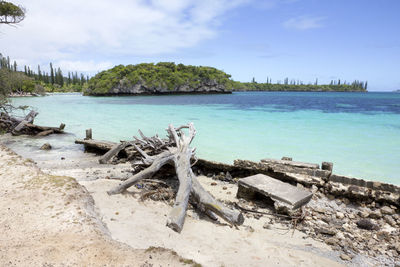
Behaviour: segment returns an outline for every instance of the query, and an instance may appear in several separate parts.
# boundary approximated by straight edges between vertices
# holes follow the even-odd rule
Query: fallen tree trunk
[[[244,221],[243,215],[237,210],[233,210],[226,207],[212,197],[201,185],[192,171],[191,166],[191,159],[196,160],[195,151],[190,146],[196,132],[192,122],[188,125],[175,128],[170,124],[167,130],[169,135],[169,141],[155,138],[147,138],[140,132],[142,139],[135,138],[142,147],[146,147],[146,145],[151,145],[154,151],[158,150],[156,144],[164,148],[162,152],[158,154],[150,156],[137,145],[133,144],[135,148],[142,156],[142,161],[133,163],[136,165],[144,165],[148,167],[139,172],[129,179],[107,192],[110,195],[117,194],[122,192],[136,183],[143,179],[151,177],[161,169],[161,167],[167,164],[173,165],[179,181],[179,186],[174,205],[167,219],[167,226],[178,232],[182,230],[190,196],[192,195],[195,203],[200,209],[214,219],[216,214],[228,222],[234,225],[241,225]],[[185,135],[181,129],[189,128],[189,134]],[[121,147],[114,145],[115,151]]]
[[[112,158],[116,156],[119,152],[127,147],[127,146],[131,144],[127,142],[123,142],[119,144],[115,144],[107,153],[100,157],[99,162],[100,164],[104,164],[107,163],[112,160]]]
[[[38,113],[32,110],[31,110],[19,124],[13,129],[12,133],[13,135],[17,135],[28,123],[33,123],[34,119],[38,114]]]
[[[15,118],[8,114],[10,113],[2,112],[0,115],[0,128],[6,131],[11,133],[13,135],[19,135],[23,134],[40,136],[44,136],[55,133],[64,133],[65,124],[61,123],[59,127],[51,127],[41,126],[33,124],[34,119],[39,114],[35,111],[32,110],[22,119]]]

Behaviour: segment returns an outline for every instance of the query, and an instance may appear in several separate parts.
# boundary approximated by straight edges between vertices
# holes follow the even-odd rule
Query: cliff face
[[[164,62],[155,64],[147,63],[124,66],[120,65],[108,70],[99,73],[89,80],[87,87],[84,91],[84,95],[129,95],[152,94],[172,94],[195,93],[231,93],[232,82],[229,75],[224,72],[211,67],[194,66]]]
[[[171,90],[166,86],[159,85],[157,86],[149,86],[144,82],[140,81],[135,84],[130,83],[123,80],[120,81],[115,87],[111,88],[107,95],[117,95],[121,94],[130,95],[135,95],[158,94],[169,94],[202,93],[231,93],[231,91],[226,89],[226,88],[223,84],[219,84],[216,80],[205,81],[201,82],[198,86],[194,87],[187,84],[176,86]]]

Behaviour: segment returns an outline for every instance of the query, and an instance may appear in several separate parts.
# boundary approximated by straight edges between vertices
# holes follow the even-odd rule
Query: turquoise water
[[[185,95],[163,96],[101,97],[87,97],[76,94],[58,94],[44,97],[30,98],[13,98],[13,103],[17,105],[30,105],[40,112],[35,122],[41,125],[58,125],[63,121],[66,125],[66,131],[73,134],[62,137],[48,137],[55,147],[64,151],[82,149],[73,143],[73,139],[84,137],[85,128],[93,128],[93,139],[117,140],[131,140],[133,135],[137,135],[137,129],[141,129],[146,135],[165,135],[165,130],[170,122],[176,126],[190,122],[194,123],[197,133],[194,143],[199,157],[230,163],[235,159],[259,160],[263,158],[279,158],[290,155],[294,160],[320,163],[324,161],[334,162],[334,171],[340,174],[400,184],[400,94],[380,93],[306,93],[284,92],[255,92],[251,93],[235,93],[231,95]],[[40,138],[36,143],[43,143]]]

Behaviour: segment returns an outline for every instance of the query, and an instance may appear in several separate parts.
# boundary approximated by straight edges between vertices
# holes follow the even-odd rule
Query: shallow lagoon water
[[[326,93],[282,92],[240,92],[227,95],[182,95],[160,96],[89,97],[78,94],[56,94],[44,97],[13,98],[13,103],[17,105],[30,105],[40,112],[35,122],[42,125],[58,125],[61,121],[67,125],[66,130],[71,135],[33,139],[21,138],[22,142],[13,146],[28,155],[32,153],[38,154],[37,147],[48,139],[58,151],[74,153],[81,150],[81,146],[73,144],[74,139],[84,137],[85,128],[93,128],[93,139],[102,139],[115,141],[132,139],[132,135],[137,135],[137,129],[141,129],[146,135],[158,134],[163,136],[169,123],[178,126],[192,121],[195,125],[197,134],[193,144],[197,149],[198,157],[230,163],[235,159],[259,160],[263,158],[279,158],[290,155],[294,160],[320,163],[324,161],[334,162],[334,173],[400,184],[400,94],[392,93]]]

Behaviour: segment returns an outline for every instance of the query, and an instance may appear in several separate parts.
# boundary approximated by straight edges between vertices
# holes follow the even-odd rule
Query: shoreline
[[[165,266],[169,264],[175,266],[182,262],[178,256],[171,255],[171,249],[186,258],[190,258],[204,266],[220,266],[224,264],[231,266],[239,266],[243,264],[250,266],[258,266],[264,262],[270,262],[272,266],[317,266],[321,264],[332,266],[342,266],[338,257],[325,244],[305,238],[304,234],[296,231],[293,236],[285,230],[271,229],[263,229],[263,222],[254,218],[248,218],[249,223],[237,230],[224,224],[215,224],[203,218],[199,218],[195,212],[189,210],[184,229],[180,235],[166,227],[163,220],[163,215],[170,206],[166,203],[151,201],[141,202],[134,193],[109,197],[105,192],[107,188],[116,184],[119,180],[106,179],[103,175],[110,175],[110,170],[123,173],[124,169],[115,170],[113,165],[100,170],[89,163],[86,169],[78,167],[79,173],[73,171],[64,165],[65,161],[59,161],[48,169],[43,168],[44,176],[49,177],[48,171],[54,171],[53,177],[59,177],[63,174],[72,173],[83,187],[78,184],[75,179],[70,178],[72,182],[94,200],[93,207],[98,214],[94,216],[111,234],[112,242],[122,242],[131,255],[130,259],[138,254],[145,260],[149,256],[148,252],[153,247],[162,247],[151,254],[152,258],[149,262],[157,264],[158,260],[162,260]],[[51,222],[62,216],[66,212],[71,215],[71,211],[63,211],[64,205],[58,205],[58,199],[62,202],[70,201],[67,206],[82,205],[76,212],[86,214],[82,206],[86,207],[88,202],[79,200],[76,196],[75,187],[63,198],[64,190],[56,189],[55,195],[38,193],[44,197],[36,197],[30,208],[36,217],[23,220],[28,223],[12,230],[2,245],[12,247],[11,243],[17,242],[14,237],[22,232],[27,236],[41,232],[42,238],[51,235],[51,231],[59,231],[59,222]],[[40,265],[46,262],[58,264],[65,263],[81,263],[81,256],[76,256],[75,248],[89,250],[91,245],[84,242],[78,245],[75,244],[77,240],[94,238],[71,237],[68,242],[73,248],[62,252],[64,256],[56,261],[51,260],[52,254],[36,258],[31,254],[37,254],[39,249],[50,249],[60,252],[59,244],[63,242],[61,230],[59,243],[46,243],[40,248],[34,248],[33,241],[26,245],[26,249],[31,251],[27,257]],[[0,168],[7,171],[0,174],[0,185],[4,184],[5,176],[27,161],[28,168],[34,168],[36,173],[42,173],[31,160],[24,159],[0,145],[0,155],[3,163]],[[79,219],[68,221],[63,221],[68,233],[72,232],[71,228],[79,232],[87,233],[81,228],[82,224],[73,222]],[[5,263],[20,258],[4,247],[5,252],[0,260]],[[120,265],[115,262],[110,262],[107,258],[111,252],[96,261],[88,263],[94,265]],[[26,201],[14,198],[14,211],[24,208]],[[37,223],[38,219],[43,220],[49,220],[50,230]],[[28,181],[34,177],[27,170],[23,169],[24,176]],[[75,168],[77,162],[70,162],[66,165]],[[11,214],[3,214],[2,218],[12,218]],[[49,213],[48,206],[55,210],[55,214]],[[46,184],[46,190],[52,190],[51,186]],[[17,173],[12,176],[7,176],[8,179],[16,177]],[[122,257],[125,263],[130,257]],[[217,190],[209,184],[208,189]],[[98,179],[92,180],[93,177],[104,177]],[[35,230],[30,230],[33,223]],[[21,194],[27,195],[24,189]],[[229,197],[224,190],[223,194]],[[9,157],[15,162],[11,163]],[[164,261],[167,256],[168,260]]]
[[[284,262],[290,266],[302,266],[311,265],[316,266],[327,260],[332,264],[350,264],[354,266],[361,266],[367,264],[395,264],[400,254],[396,254],[396,248],[389,250],[390,255],[383,253],[379,256],[371,254],[369,249],[357,253],[351,252],[349,237],[356,238],[355,245],[384,232],[394,234],[399,232],[400,220],[395,221],[395,230],[391,229],[383,231],[369,231],[370,237],[354,235],[358,233],[357,227],[351,217],[363,218],[357,214],[362,211],[367,218],[375,212],[371,207],[353,207],[351,201],[345,204],[348,200],[334,198],[330,199],[322,192],[314,187],[309,188],[315,195],[310,205],[306,207],[308,211],[305,221],[294,230],[295,238],[291,237],[291,222],[278,220],[275,216],[260,216],[256,214],[246,213],[245,225],[238,231],[223,225],[219,226],[200,218],[192,211],[188,212],[189,216],[186,221],[184,230],[180,235],[170,232],[165,226],[162,217],[169,205],[163,202],[148,200],[144,202],[139,201],[140,191],[133,189],[128,195],[106,196],[105,192],[122,179],[131,175],[129,164],[109,165],[97,165],[97,156],[83,152],[84,160],[68,159],[63,160],[59,159],[39,161],[37,165],[45,172],[54,175],[65,175],[72,176],[89,191],[95,202],[103,221],[107,226],[113,238],[137,248],[144,249],[151,246],[167,247],[176,251],[182,256],[193,259],[206,266],[218,266],[217,261],[222,264],[236,265],[243,256],[221,247],[215,247],[215,243],[208,240],[199,239],[198,231],[214,233],[214,238],[218,239],[220,243],[229,248],[233,245],[247,252],[246,256],[251,257],[250,265],[257,266],[260,262],[252,258],[265,259],[265,253],[270,250],[279,251],[278,255],[266,255],[275,259],[275,265]],[[213,177],[202,176],[201,181],[209,191],[221,200],[233,203],[238,201],[234,198],[236,192],[236,184],[221,180],[220,170],[214,170]],[[286,262],[287,254],[287,249],[298,259],[311,258],[303,262]],[[240,205],[261,211],[269,211],[250,202],[244,201]],[[382,213],[380,219],[371,219],[375,222],[387,224]],[[331,224],[343,216],[344,225]],[[202,247],[201,254],[197,253],[193,243]],[[260,248],[254,248],[251,244],[261,244],[266,244]],[[186,250],[181,248],[182,242],[186,242]],[[221,251],[228,255],[221,258]],[[327,227],[332,227],[333,231],[326,231]],[[241,264],[249,264],[248,258]],[[342,257],[349,260],[343,262]],[[354,236],[347,236],[351,232]],[[140,219],[144,217],[148,220]]]

